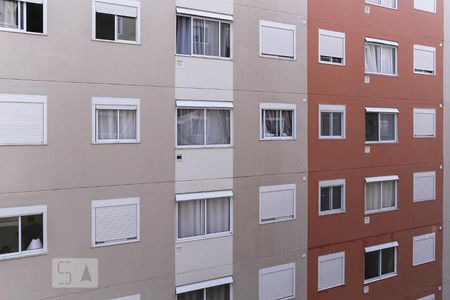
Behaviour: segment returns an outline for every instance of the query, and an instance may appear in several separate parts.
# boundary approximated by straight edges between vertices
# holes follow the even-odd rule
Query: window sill
[[[177,57],[194,58],[212,60],[230,61],[233,61],[233,59],[231,56],[230,58],[226,57],[215,56],[197,55],[179,54],[174,55]]]
[[[329,210],[331,211],[327,211],[319,212],[319,216],[325,216],[334,215],[343,214],[347,211],[343,210]]]
[[[262,225],[277,223],[284,222],[292,221],[296,220],[296,219],[295,215],[294,217],[290,217],[282,218],[271,220],[264,221],[260,219],[259,224]]]
[[[273,55],[274,56],[269,55],[259,54],[260,58],[271,59],[281,60],[290,61],[297,61],[296,57],[292,58],[288,57],[281,57]]]
[[[339,136],[338,138],[338,136],[334,137],[330,136],[319,136],[319,140],[326,141],[333,141],[346,140],[346,137]]]
[[[200,236],[190,237],[184,238],[180,238],[176,240],[176,244],[179,244],[192,242],[205,240],[222,238],[226,237],[233,236],[233,232],[231,231],[227,232],[225,232]]]
[[[98,248],[112,246],[127,244],[130,244],[140,242],[140,239],[136,239],[134,240],[130,240],[114,242],[106,242],[102,244],[91,244],[91,248]]]
[[[345,62],[343,63],[337,63],[322,61],[320,59],[318,63],[320,64],[329,65],[335,66],[344,67],[346,66]]]
[[[378,141],[380,142],[375,141],[371,142],[373,141],[366,141],[365,144],[368,145],[377,145],[381,144],[379,145],[388,144],[399,144],[399,141]]]
[[[395,208],[378,209],[369,211],[365,211],[365,215],[367,216],[368,215],[379,213],[388,212],[397,211],[398,209],[398,207],[393,207]]]
[[[48,143],[33,144],[29,144],[23,143],[24,144],[19,143],[15,143],[13,144],[0,144],[0,147],[14,146],[18,147],[16,146],[48,146]]]
[[[110,145],[115,144],[113,145],[120,144],[140,144],[140,141],[105,141],[103,142],[95,141],[90,144],[95,145]]]
[[[12,254],[6,254],[0,255],[0,261],[5,260],[9,260],[25,258],[30,257],[47,255],[49,253],[45,250],[41,250],[43,251],[34,251],[30,253]]]
[[[44,36],[48,36],[48,34],[46,32],[42,33],[30,32],[16,29],[0,27],[0,31],[14,33],[25,34],[29,35]]]
[[[322,288],[317,290],[319,292],[327,290],[334,288],[341,287],[341,286],[345,286],[346,283],[344,281],[343,283],[327,287]]]
[[[432,263],[436,261],[436,258],[432,259],[434,260],[431,260],[423,262],[417,264],[413,264],[413,267],[418,267],[422,265]]]
[[[422,12],[430,14],[435,14],[438,12],[434,11],[428,11],[415,8],[412,8],[415,10],[419,12]]]
[[[98,42],[109,43],[118,44],[129,45],[140,46],[143,45],[139,42],[126,41],[118,40],[109,40],[95,39],[91,39],[91,41]]]
[[[395,273],[391,273],[391,274],[384,275],[380,277],[377,277],[372,279],[364,280],[364,284],[368,284],[382,280],[387,279],[394,277],[395,277],[399,274]]]
[[[436,138],[436,135],[432,136],[413,136],[414,139],[427,139]]]
[[[260,138],[260,141],[296,141],[296,138],[288,137],[282,138],[284,137],[268,137],[264,138]]]
[[[176,146],[175,150],[197,150],[204,149],[202,150],[211,149],[229,149],[233,148],[233,145],[213,145],[209,146]]]
[[[364,4],[373,6],[377,7],[384,8],[392,10],[398,11],[398,6],[397,8],[385,6],[373,3],[367,3],[367,2]]]
[[[397,78],[400,76],[397,74],[391,74],[377,73],[365,72],[365,75],[368,76],[376,76],[391,77]]]
[[[432,76],[436,76],[436,72],[432,73],[428,73],[424,72],[413,71],[413,73],[419,75]]]

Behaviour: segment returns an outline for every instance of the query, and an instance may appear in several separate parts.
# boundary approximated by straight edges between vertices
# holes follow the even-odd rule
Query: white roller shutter
[[[413,119],[414,125],[414,137],[435,137],[435,124],[436,122],[435,117],[436,113],[435,109],[414,109],[414,121]]]
[[[342,285],[345,283],[345,252],[337,253],[318,257],[318,289],[319,291]]]
[[[10,100],[12,101],[4,100],[0,96],[0,144],[46,144],[46,99],[41,101],[26,101],[22,102],[20,98],[16,100],[15,95],[11,95]]]
[[[413,239],[413,266],[415,266],[426,263],[431,262],[435,260],[435,233],[432,233],[419,236],[415,236]]]
[[[414,70],[417,72],[421,72],[428,71],[433,73],[434,75],[435,69],[435,55],[436,49],[432,47],[423,46],[419,45],[414,45]]]
[[[420,173],[414,173],[414,182],[413,186],[414,192],[414,202],[417,202],[431,200],[435,200],[436,172],[424,172]]]
[[[325,56],[337,58],[344,58],[345,46],[345,33],[336,32],[332,31],[324,30],[320,29],[319,32],[320,39],[319,41],[320,55]]]
[[[414,8],[416,9],[434,13],[436,12],[436,0],[414,0]]]
[[[295,297],[295,263],[289,263],[291,264],[282,265],[264,269],[259,270],[259,300],[289,299]]]
[[[295,58],[295,26],[287,24],[274,23],[274,22],[261,21],[260,28],[260,33],[261,55],[275,56],[280,57],[291,58]]]
[[[137,16],[137,7],[128,6],[110,3],[102,2],[96,2],[96,12],[115,15],[130,17],[132,17],[136,18]]]
[[[277,221],[278,220],[291,219],[295,218],[295,197],[296,189],[295,185],[288,185],[272,186],[260,187],[260,221],[261,223]]]
[[[417,299],[418,300],[435,300],[435,295],[433,294],[431,295],[430,295]]]

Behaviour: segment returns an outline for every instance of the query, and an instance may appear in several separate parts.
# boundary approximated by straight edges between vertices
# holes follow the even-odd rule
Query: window
[[[323,256],[319,256],[318,261],[318,291],[320,291],[340,286],[345,284],[345,252],[336,253]]]
[[[262,56],[275,58],[294,59],[296,58],[296,26],[294,25],[278,23],[260,20],[260,55]]]
[[[319,29],[319,62],[324,63],[330,64],[345,65],[345,33]]]
[[[320,133],[319,135],[320,139],[341,139],[345,138],[345,105],[319,105],[319,127]]]
[[[418,300],[435,300],[435,295],[433,294],[431,295],[430,295],[417,299]]]
[[[266,300],[281,299],[286,300],[295,298],[295,263],[288,263],[290,264],[281,265],[263,269],[259,269],[259,300]]]
[[[436,13],[437,9],[436,0],[414,0],[414,7],[415,9],[424,11],[432,13]]]
[[[388,143],[397,142],[397,116],[399,111],[397,109],[385,108],[375,108],[371,107],[365,109],[365,137],[366,143]]]
[[[93,27],[93,39],[114,41],[128,43],[140,43],[140,23],[139,25],[140,4],[140,0],[102,0],[104,1],[93,0]]]
[[[414,193],[414,202],[418,202],[432,200],[436,199],[435,193],[436,187],[436,172],[428,172],[414,173],[413,177],[414,181],[413,185]]]
[[[365,210],[366,214],[369,213],[382,211],[395,209],[397,206],[397,183],[399,179],[398,176],[384,176],[380,177],[370,177],[365,179]]]
[[[123,199],[99,200],[92,201],[92,247],[133,242],[140,240],[140,198],[125,198]]]
[[[397,0],[366,0],[365,3],[372,4],[389,8],[397,9]]]
[[[261,124],[261,140],[266,140],[295,139],[295,120],[296,104],[289,104],[263,103],[260,104]]]
[[[436,136],[436,109],[413,109],[414,119],[414,138],[427,138]]]
[[[46,34],[47,28],[46,29],[47,0],[25,0],[21,1],[13,0],[0,0],[0,28],[3,30],[16,31],[32,33],[42,33]]]
[[[188,194],[179,194],[176,196],[177,204],[177,217],[178,239],[221,236],[231,234],[232,231],[231,204],[232,191],[220,191],[218,192],[212,192]]]
[[[338,213],[345,211],[345,179],[340,179],[341,180],[321,181],[319,183],[320,194],[319,197],[319,215],[324,215]]]
[[[141,300],[141,296],[140,294],[136,294],[136,295],[127,296],[118,298],[110,299],[113,300]]]
[[[176,36],[176,53],[183,55],[206,56],[212,57],[231,58],[231,26],[232,16],[182,8],[177,8],[177,13]]]
[[[413,266],[415,266],[435,261],[435,255],[436,233],[431,233],[427,234],[413,237]]]
[[[391,242],[384,244],[378,245],[365,248],[365,284],[371,282],[391,277],[396,275],[397,269],[397,253],[398,242]]]
[[[92,122],[93,126],[92,131],[92,143],[136,143],[140,142],[140,99],[110,98],[97,97],[92,99]]]
[[[287,221],[295,219],[296,209],[296,184],[289,184],[287,185],[265,186],[259,188],[260,194],[260,224],[272,223],[274,222]]]
[[[436,75],[436,48],[432,47],[425,46],[419,45],[414,45],[414,73],[420,74],[431,75]]]
[[[231,145],[231,110],[233,107],[233,102],[185,101],[177,101],[177,146],[227,146]]]
[[[46,204],[41,206],[32,206],[24,207],[4,208],[0,209],[0,259],[20,257],[44,253],[47,251],[47,208]]]
[[[47,96],[5,94],[0,94],[0,145],[42,145],[47,143]]]
[[[213,300],[217,299],[224,300],[232,300],[231,291],[231,284],[233,283],[233,279],[230,275],[230,277],[226,277],[187,285],[177,287],[176,290],[177,296],[177,300]]]
[[[399,46],[397,42],[388,41],[371,38],[365,38],[365,72],[369,73],[385,75],[397,75],[397,51]]]

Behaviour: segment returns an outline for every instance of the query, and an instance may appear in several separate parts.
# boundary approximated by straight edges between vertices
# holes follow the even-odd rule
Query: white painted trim
[[[394,242],[390,242],[382,244],[366,247],[365,248],[365,253],[367,253],[381,250],[389,248],[398,247],[399,245],[400,244],[396,241],[392,241]]]
[[[141,300],[141,294],[135,294],[137,295],[133,295],[122,297],[111,299],[112,300]]]
[[[335,105],[323,104],[319,104],[319,127],[318,125],[319,133],[319,139],[324,140],[334,140],[345,139],[346,137],[346,105]],[[339,136],[329,135],[331,136],[323,136],[322,133],[321,129],[322,123],[322,118],[321,113],[323,112],[336,113],[342,113],[341,126],[341,135]]]
[[[345,285],[345,250],[341,252],[336,253],[320,256],[318,258],[318,285],[320,282],[320,278],[319,267],[320,263],[328,261],[337,259],[342,258],[343,262],[342,274],[343,282],[339,284],[320,288],[318,287],[317,291],[321,291]]]
[[[277,110],[296,110],[296,104],[284,103],[260,103],[260,109]]]
[[[261,284],[262,280],[261,280],[264,275],[277,272],[288,270],[292,270],[293,272],[293,276],[292,280],[293,286],[293,296],[282,299],[285,300],[294,299],[296,294],[296,263],[294,262],[292,263],[291,263],[265,268],[259,270],[259,296],[261,300],[263,296],[262,294],[263,288]]]
[[[392,176],[384,176],[370,177],[366,177],[365,180],[366,183],[379,182],[386,181],[390,181],[399,180],[399,176],[395,175],[390,175]]]
[[[229,102],[209,101],[194,101],[180,100],[176,100],[176,106],[180,108],[216,108],[231,109],[235,108],[233,102]]]
[[[367,112],[385,113],[399,113],[399,110],[395,108],[389,108],[371,107],[366,107],[365,110]]]
[[[178,7],[176,9],[176,13],[185,15],[198,16],[208,18],[221,20],[232,21],[234,20],[233,15],[231,15],[219,13],[205,11],[192,9],[188,8]]]
[[[176,200],[177,202],[184,201],[199,200],[204,199],[208,199],[226,197],[233,197],[233,191],[231,190],[227,190],[225,191],[205,192],[199,193],[179,194],[176,195]]]
[[[282,185],[262,186],[259,187],[259,225],[268,224],[282,222],[295,220],[296,218],[297,196],[297,189],[296,184],[286,184]],[[267,192],[288,191],[289,191],[292,190],[294,199],[293,200],[293,217],[277,218],[278,219],[268,220],[263,220],[262,217],[262,194]]]
[[[436,121],[437,123],[436,114],[436,109],[433,108],[431,109],[413,108],[413,125],[414,125],[415,117],[415,115],[416,113],[421,114],[433,114],[434,122],[433,127],[434,125],[434,134],[432,135],[416,135],[414,131],[414,126],[413,127],[413,138],[435,138],[436,136]]]
[[[395,7],[388,6],[384,5],[371,2],[369,1],[371,0],[366,0],[365,3],[367,4],[376,6],[390,9],[397,10],[398,10],[398,2],[399,1],[395,0]]]
[[[342,32],[332,31],[331,30],[319,29],[318,44],[318,62],[322,64],[328,64],[332,65],[345,66],[346,62],[346,34]],[[328,36],[342,39],[343,41],[343,50],[342,63],[338,63],[323,61],[321,59],[321,36]]]
[[[283,23],[274,22],[270,21],[260,20],[259,23],[259,53],[260,57],[266,58],[279,59],[295,61],[296,60],[297,52],[297,44],[296,29],[296,25]],[[266,26],[264,27],[270,27],[280,29],[289,30],[293,31],[293,57],[286,57],[274,55],[271,55],[263,54],[262,49],[262,27]]]
[[[365,37],[365,41],[369,43],[373,43],[386,45],[399,47],[399,43],[394,41],[385,40],[374,38],[369,37]]]
[[[334,214],[345,213],[346,211],[346,203],[345,199],[346,191],[346,180],[344,179],[338,179],[336,180],[329,180],[319,181],[318,203],[319,211],[319,216],[322,216]],[[341,195],[341,209],[331,209],[327,211],[322,211],[321,208],[321,188],[326,187],[333,187],[336,186],[342,186]]]
[[[436,234],[437,233],[433,232],[432,233],[415,236],[413,238],[413,259],[412,266],[417,266],[432,262],[436,261]],[[418,263],[415,264],[414,261],[414,242],[423,240],[427,240],[425,239],[433,239],[433,244],[434,254],[432,259]]]
[[[206,289],[212,287],[224,285],[233,283],[233,277],[231,276],[227,276],[229,277],[225,277],[217,279],[209,280],[207,281],[190,284],[176,287],[176,295],[180,294],[198,290],[202,289]]]
[[[23,29],[13,28],[0,27],[0,31],[12,32],[29,34],[34,35],[47,35],[48,21],[48,14],[47,10],[48,10],[47,0],[17,0],[15,1],[29,2],[27,3],[42,4],[43,6],[43,31],[42,33],[34,32],[27,31]],[[24,22],[24,26],[26,26],[26,22]]]

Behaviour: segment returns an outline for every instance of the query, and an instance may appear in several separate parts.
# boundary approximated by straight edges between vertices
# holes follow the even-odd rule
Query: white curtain
[[[219,56],[219,23],[214,21],[205,21],[204,25],[205,27],[205,37],[204,35],[205,41],[204,39],[205,45],[205,55],[212,56]]]
[[[209,234],[221,232],[225,232],[230,230],[230,198],[225,197],[223,198],[215,198],[207,200],[207,233]]]
[[[279,111],[273,110],[264,110],[263,113],[264,113],[265,121],[264,128],[265,128],[264,132],[264,136],[267,137],[274,137],[279,136]]]
[[[395,181],[386,181],[382,183],[382,207],[385,208],[394,207],[395,205]]]
[[[221,57],[231,57],[231,31],[230,24],[225,23],[221,23],[221,49]]]
[[[220,286],[212,287],[207,289],[206,292],[206,300],[228,300],[230,299],[229,292],[229,285],[222,285]]]
[[[389,74],[395,74],[395,48],[382,46],[381,49],[382,54],[381,57],[382,58],[381,65],[382,73]]]
[[[1,27],[12,28],[18,28],[18,3],[17,1],[5,0],[0,0],[0,25]]]
[[[380,55],[380,46],[372,44],[366,44],[365,49],[365,71],[368,72],[374,73],[381,72],[378,62]]]
[[[281,135],[281,136],[286,137],[288,137],[293,136],[292,123],[292,117],[293,111],[282,111],[281,114],[281,119],[282,125],[280,126],[282,130]]]
[[[177,54],[191,54],[191,17],[177,16],[176,43],[177,50]]]
[[[204,289],[190,292],[177,295],[177,300],[204,300]]]
[[[117,122],[117,117],[118,110],[100,109],[97,111],[98,125],[97,123],[98,128],[97,139],[100,140],[109,140],[118,139]]]
[[[376,209],[380,209],[381,189],[381,183],[379,182],[375,182],[371,183],[366,183],[365,200],[365,210],[368,211]]]
[[[121,110],[119,113],[119,138],[122,139],[136,139],[137,134],[136,133],[136,111],[134,110]]]
[[[178,145],[203,145],[205,141],[204,140],[204,110],[200,109],[178,109],[177,114],[177,141]]]
[[[193,201],[183,201],[178,203],[178,237],[181,238],[203,235],[205,234],[205,215],[204,217],[205,209],[205,200],[195,200]]]
[[[230,110],[206,110],[206,145],[213,145],[230,144]]]
[[[204,27],[204,20],[194,19],[193,22],[193,53],[199,55],[204,55],[205,51],[204,49],[205,44]]]

